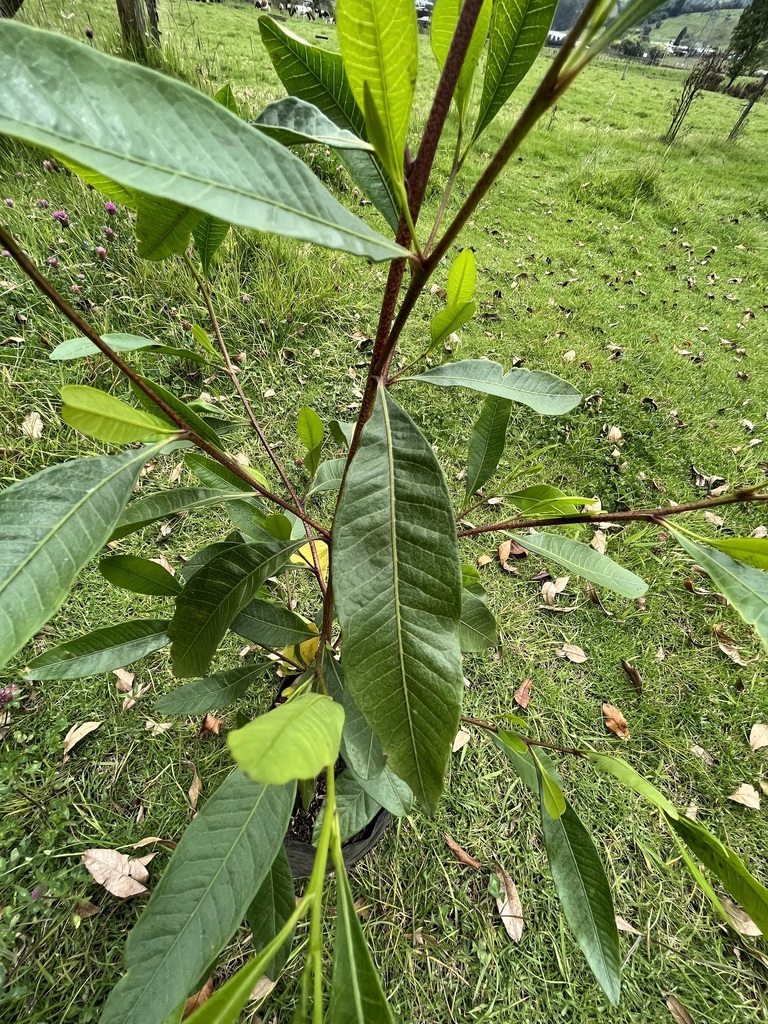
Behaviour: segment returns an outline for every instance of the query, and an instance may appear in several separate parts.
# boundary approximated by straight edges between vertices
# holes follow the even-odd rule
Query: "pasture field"
[[[760,482],[768,469],[768,103],[759,103],[738,143],[724,141],[742,106],[729,96],[707,94],[694,105],[685,133],[670,150],[660,142],[683,78],[677,72],[600,59],[530,136],[462,238],[477,251],[480,310],[453,346],[452,358],[482,356],[557,372],[581,389],[586,400],[569,416],[545,420],[522,408],[514,413],[503,470],[518,473],[506,490],[548,481],[573,494],[598,496],[607,510],[691,501],[706,495],[694,470],[735,484]],[[673,1019],[665,1001],[672,992],[698,1024],[765,1024],[768,1018],[768,949],[721,925],[679,862],[679,852],[653,812],[572,760],[560,759],[568,794],[602,850],[619,914],[637,930],[622,936],[626,976],[621,1006],[609,1009],[565,925],[548,874],[535,808],[509,766],[476,735],[453,758],[450,782],[437,818],[414,814],[391,825],[380,851],[353,872],[366,932],[400,1018],[404,1023],[653,1024]],[[740,785],[768,783],[768,750],[750,752],[749,728],[768,719],[767,659],[757,640],[656,525],[637,525],[608,532],[608,553],[651,585],[640,605],[604,593],[595,605],[583,581],[572,577],[554,609],[542,605],[539,558],[530,557],[505,572],[496,560],[481,571],[502,631],[499,651],[467,659],[466,713],[484,718],[516,708],[512,693],[531,678],[530,730],[545,741],[617,752],[740,853],[763,883],[768,883],[768,795],[757,812],[727,799]],[[145,694],[126,712],[113,677],[38,684],[10,707],[0,746],[0,1022],[93,1022],[119,973],[125,936],[141,911],[141,901],[120,902],[95,885],[80,862],[91,847],[128,849],[147,835],[176,840],[191,816],[187,795],[195,765],[207,797],[229,769],[224,735],[239,709],[223,713],[222,735],[199,738],[197,721],[156,722],[153,704],[173,683],[162,651],[134,668]],[[306,403],[328,420],[353,416],[364,370],[361,343],[374,329],[385,269],[304,245],[235,231],[217,263],[215,290],[221,322],[258,415],[301,486],[296,415]],[[63,290],[74,297],[98,329],[156,336],[168,344],[190,344],[188,322],[206,323],[204,308],[180,263],[152,264],[138,260],[128,211],[107,215],[102,198],[72,177],[44,169],[45,155],[0,141],[2,218]],[[104,360],[52,364],[48,351],[71,332],[6,258],[0,258],[0,471],[4,486],[50,463],[103,450],[60,423],[58,391],[63,382],[87,383],[127,393]],[[251,115],[281,91],[261,47],[252,7],[171,0],[160,8],[168,65],[209,93],[228,81]],[[132,616],[163,613],[163,603],[112,590],[91,566],[51,625],[34,640],[4,684],[18,680],[25,660],[65,637]],[[476,399],[400,383],[395,392],[438,448],[458,501]],[[228,522],[205,513],[127,538],[120,550],[166,557],[175,567],[204,541],[225,536]],[[80,38],[90,23],[100,48],[116,46],[114,6],[74,0],[61,6],[26,0],[24,18]],[[162,358],[137,362],[183,398],[206,393],[236,414],[225,374]],[[519,946],[504,933],[488,883],[494,862],[504,866],[518,885],[526,927]],[[275,992],[262,1004],[250,1003],[246,1021],[289,1024],[299,970],[294,956]],[[549,58],[543,55],[457,184],[461,196]],[[727,507],[720,526],[695,516],[695,530],[748,533],[768,522],[768,512]],[[359,202],[334,156],[320,148],[306,156],[344,203]],[[416,357],[441,296],[425,296],[404,342],[401,365]],[[606,700],[623,710],[632,734],[626,744],[604,731],[600,707]],[[63,739],[73,723],[103,723],[63,762]],[[140,483],[144,493],[167,482],[179,457],[161,458]],[[244,432],[231,435],[232,448],[267,472],[253,438]],[[244,929],[221,958],[224,976],[249,953]],[[719,623],[741,651],[742,667],[723,654],[713,630]],[[477,870],[458,863],[445,842],[446,832],[484,866]],[[334,47],[334,28],[291,24],[294,30]],[[496,552],[489,537],[466,544],[465,561]],[[564,642],[580,646],[588,659],[579,665],[556,656]],[[425,87],[437,78],[425,37],[421,73]],[[42,417],[42,437],[29,438],[22,426],[31,411]],[[621,658],[637,668],[645,681],[641,696],[621,668]],[[270,692],[242,701],[242,712],[269,706]],[[162,846],[148,870],[157,880],[169,856]],[[436,186],[421,217],[426,226],[440,201]],[[427,117],[424,99],[414,112],[413,140]],[[50,215],[66,209],[71,227],[63,230]],[[450,131],[437,165],[449,167]],[[472,522],[491,521],[492,509],[478,508]]]

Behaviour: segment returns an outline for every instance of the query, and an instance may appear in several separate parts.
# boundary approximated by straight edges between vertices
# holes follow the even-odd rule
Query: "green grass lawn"
[[[691,466],[736,485],[764,479],[768,428],[768,104],[758,104],[739,143],[725,143],[742,105],[729,96],[706,94],[694,105],[685,133],[670,150],[661,143],[683,75],[605,59],[590,69],[528,140],[467,229],[462,243],[476,248],[480,310],[453,346],[453,358],[487,356],[559,373],[583,391],[585,402],[568,416],[546,420],[522,408],[514,413],[503,472],[520,471],[507,490],[542,481],[600,499],[607,510],[701,499]],[[551,885],[534,804],[495,749],[475,736],[453,759],[448,791],[434,820],[418,814],[391,824],[379,853],[356,868],[352,885],[365,906],[365,928],[400,1019],[408,1024],[544,1022],[650,1024],[672,1019],[665,1000],[673,992],[698,1024],[768,1022],[766,943],[738,936],[721,925],[679,862],[679,852],[654,813],[576,762],[560,759],[568,794],[602,850],[619,914],[641,933],[622,936],[626,983],[620,1008],[609,1009],[564,923]],[[763,884],[768,883],[767,815],[726,799],[741,784],[768,783],[768,751],[749,752],[748,730],[768,718],[767,659],[752,631],[710,593],[712,588],[658,527],[639,525],[608,532],[608,554],[650,582],[648,596],[638,604],[604,593],[594,605],[584,582],[572,577],[555,610],[541,607],[540,559],[529,557],[508,574],[495,561],[481,571],[502,631],[499,651],[466,659],[466,713],[483,718],[515,709],[512,694],[527,676],[533,681],[527,720],[538,739],[619,753],[740,853]],[[128,848],[148,835],[176,840],[191,817],[187,797],[195,765],[207,797],[229,769],[224,734],[237,712],[225,713],[223,735],[198,738],[199,722],[177,720],[155,736],[154,700],[174,686],[163,651],[133,668],[147,692],[126,712],[113,677],[38,684],[10,708],[0,764],[0,1022],[92,1022],[120,973],[125,935],[141,911],[141,901],[119,902],[93,883],[79,859],[89,847]],[[231,352],[242,353],[241,379],[298,485],[303,479],[294,424],[301,405],[312,405],[325,421],[353,417],[366,367],[358,343],[374,330],[385,270],[302,244],[234,232],[218,262],[214,289]],[[45,155],[0,142],[0,197],[14,200],[2,218],[39,262],[56,261],[49,274],[100,330],[137,333],[189,344],[188,322],[206,323],[205,311],[181,264],[138,261],[130,215],[107,216],[102,198],[72,177],[43,169]],[[127,392],[103,359],[60,365],[46,359],[51,347],[73,333],[6,259],[0,258],[1,469],[5,486],[53,462],[103,450],[60,423],[58,390],[67,381]],[[172,1],[160,7],[169,63],[208,92],[229,81],[246,109],[254,114],[281,89],[260,47],[253,8]],[[165,614],[163,603],[112,590],[92,567],[49,627],[34,639],[5,684],[17,680],[25,660],[68,636],[130,617]],[[475,398],[401,383],[394,393],[421,424],[442,458],[459,504],[469,432],[479,409]],[[176,567],[205,541],[226,536],[230,525],[213,513],[184,517],[165,537],[154,527],[123,541],[119,550],[166,557]],[[101,48],[116,46],[114,9],[74,2],[56,10],[27,0],[23,17],[81,37],[89,23]],[[226,375],[162,358],[137,362],[183,398],[207,394],[236,414]],[[527,928],[519,946],[508,941],[487,886],[495,861],[507,868],[519,888]],[[295,957],[266,1005],[250,1004],[245,1020],[289,1024],[301,958]],[[458,186],[454,208],[531,89],[527,81],[488,133]],[[694,529],[747,534],[768,521],[768,511],[727,507],[722,528],[695,516]],[[335,158],[321,148],[307,157],[342,201],[357,209],[358,200]],[[404,341],[401,366],[417,356],[440,298],[430,294],[420,303]],[[632,731],[626,744],[603,731],[601,703],[621,707]],[[103,723],[64,764],[63,741],[69,727],[84,720]],[[163,457],[141,481],[142,492],[167,484],[179,457]],[[736,640],[748,665],[739,668],[717,647],[716,624]],[[268,472],[252,436],[231,434],[231,448]],[[446,832],[484,865],[479,871],[458,863],[444,841]],[[249,951],[243,930],[221,960],[229,972]],[[464,560],[494,553],[497,537],[468,542]],[[556,656],[564,641],[582,647],[589,659],[578,666]],[[42,417],[43,436],[31,440],[21,429],[30,411]],[[645,680],[641,696],[621,668],[621,658],[636,666]],[[293,25],[294,30],[335,43],[334,28]],[[437,77],[425,39],[421,58],[424,88]],[[270,692],[242,701],[241,712],[269,706]],[[482,507],[471,514],[473,523],[491,522],[500,511]],[[414,113],[414,141],[429,109],[423,98]],[[421,218],[427,226],[441,196],[435,187]],[[156,881],[169,855],[161,848],[149,871]],[[72,227],[62,231],[49,214],[67,209]],[[437,165],[449,167],[450,133]],[[83,918],[84,900],[98,906],[98,916]]]

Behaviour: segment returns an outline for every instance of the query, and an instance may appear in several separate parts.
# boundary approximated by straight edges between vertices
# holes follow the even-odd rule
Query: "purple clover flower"
[[[117,207],[115,203],[111,201],[104,202],[104,207],[109,216],[114,216],[117,212]]]
[[[9,208],[13,208],[15,205],[14,200],[10,198],[5,198],[3,201],[4,205]]]
[[[71,285],[71,291],[75,294],[80,294],[81,290],[79,285],[75,283]]]
[[[102,261],[105,261],[107,257],[107,251],[105,247],[101,246],[97,246],[95,251],[98,259]]]
[[[48,265],[54,268],[59,266],[59,262],[56,256],[50,256],[46,261]]]
[[[38,199],[36,202],[36,206],[41,209],[45,209],[49,208],[49,202],[44,199]]]
[[[68,213],[63,210],[54,211],[51,215],[53,220],[61,224],[62,227],[69,227],[69,222]]]
[[[244,292],[241,296],[241,301],[246,304],[250,303],[251,299],[249,295],[245,293]]]
[[[102,226],[102,232],[106,240],[113,240],[115,237],[115,231],[109,226]]]

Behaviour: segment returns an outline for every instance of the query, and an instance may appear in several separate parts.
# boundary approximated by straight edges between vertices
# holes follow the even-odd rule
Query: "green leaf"
[[[539,762],[538,754],[536,748],[529,747],[530,756],[536,765],[539,779],[542,806],[550,819],[554,821],[560,818],[565,811],[567,804],[559,780],[555,780],[545,769],[544,765]]]
[[[306,621],[283,605],[270,601],[254,599],[236,617],[229,628],[238,635],[259,645],[278,649],[299,644],[318,635]]]
[[[192,231],[201,219],[201,214],[196,210],[167,199],[156,199],[150,196],[140,195],[138,199],[136,227],[137,241],[137,253],[141,258],[152,261],[162,260],[172,255],[183,255],[190,244],[190,238]]]
[[[726,847],[700,824],[681,815],[676,815],[674,819],[668,819],[669,826],[682,838],[693,853],[720,881],[729,893],[744,909],[764,935],[768,935],[768,889],[755,879],[735,852]]]
[[[457,256],[450,268],[447,281],[447,307],[459,307],[465,305],[473,298],[476,285],[476,266],[474,254],[471,248],[465,248]]]
[[[309,45],[306,41],[283,28],[271,17],[259,17],[259,27],[264,45],[281,81],[288,92],[316,106],[335,124],[366,140],[364,117],[352,94],[340,54]],[[392,229],[397,230],[399,218],[397,193],[379,159],[369,152],[341,151],[338,156],[353,179],[366,193],[374,205],[383,215]]]
[[[612,775],[626,787],[637,793],[667,815],[667,817],[676,821],[679,817],[677,810],[671,802],[651,783],[640,775],[626,762],[617,758],[592,752],[587,752],[586,757],[598,770]]]
[[[330,1003],[327,1019],[328,1024],[395,1024],[385,993],[382,987],[380,975],[372,960],[354,904],[354,900],[341,855],[335,857],[336,865],[337,910]]]
[[[154,380],[137,374],[137,378],[150,387],[159,398],[163,400],[168,407],[181,417],[185,425],[218,449],[222,449],[222,443],[216,432],[196,413],[184,402]],[[163,422],[172,423],[165,420],[157,405],[132,381],[131,386],[139,402],[151,413],[163,418]],[[172,425],[174,431],[179,431],[178,427]]]
[[[505,376],[500,364],[487,360],[465,360],[454,363],[444,364],[418,375],[405,379],[416,380],[444,387],[462,387],[503,398],[528,406],[542,415],[557,415],[566,413],[576,407],[582,399],[580,393],[568,383],[555,375],[543,371],[512,369]]]
[[[462,592],[462,609],[460,627],[460,636],[461,650],[465,653],[481,651],[498,645],[498,627],[494,616],[487,606],[484,599],[464,588]]]
[[[509,756],[514,753],[520,757],[530,757],[529,748],[522,738],[516,734],[505,730],[501,730],[495,735],[498,740],[497,745]]]
[[[458,724],[464,687],[459,640],[462,589],[459,554],[450,495],[432,448],[408,415],[380,387],[372,416],[362,432],[360,448],[354,457],[337,507],[332,562],[335,598],[344,639],[344,670],[349,693],[378,737],[392,770],[409,784],[422,804],[433,809],[443,788],[443,780]]]
[[[680,838],[672,828],[670,821],[666,818],[671,837],[677,846],[687,869],[696,883],[708,898],[712,907],[718,916],[732,928],[734,927],[733,922],[720,898],[700,868],[697,862],[693,859]]]
[[[408,784],[398,777],[389,766],[385,765],[381,773],[369,778],[360,778],[350,766],[348,770],[361,787],[381,806],[396,816],[404,816],[410,812],[413,804],[413,793]]]
[[[519,491],[503,495],[509,500],[527,517],[543,517],[541,518],[576,515],[581,512],[580,505],[591,504],[593,499],[567,495],[558,488],[550,485],[534,485]]]
[[[214,257],[226,238],[229,231],[229,224],[218,218],[205,216],[192,227],[192,233],[197,251],[200,258],[204,276],[208,279]]]
[[[728,600],[745,622],[754,626],[764,645],[768,649],[768,574],[740,562],[721,551],[713,551],[710,547],[696,542],[667,524],[667,528],[684,549],[708,574],[717,588]]]
[[[198,452],[190,452],[185,457],[185,463],[205,487],[214,488],[225,491],[239,490],[249,494],[253,493],[252,489],[249,484],[227,467]],[[262,476],[261,481],[266,483]],[[260,474],[255,474],[258,479]]]
[[[196,509],[209,507],[235,500],[243,500],[242,492],[227,493],[222,490],[199,487],[179,487],[171,490],[159,492],[134,501],[126,508],[112,534],[110,540],[119,539],[162,519],[166,519]]]
[[[131,209],[135,209],[137,197],[134,192],[126,189],[111,179],[71,160],[66,159],[57,153],[57,159],[89,185],[116,203],[121,203]]]
[[[185,831],[142,916],[128,937],[125,954],[128,971],[110,994],[100,1024],[157,1024],[187,997],[222,948],[227,944],[252,902],[280,850],[293,807],[296,785],[262,786],[234,771],[210,798]]]
[[[105,544],[130,497],[142,466],[157,451],[156,447],[110,456],[62,463],[12,485],[0,493],[0,665],[5,664],[48,620],[60,607],[80,570]]]
[[[605,870],[591,837],[570,804],[565,803],[563,812],[555,819],[548,812],[542,790],[541,815],[544,842],[554,883],[567,922],[587,960],[594,975],[612,1004],[618,1006],[621,987],[621,957],[612,896]],[[542,781],[549,776],[542,774]]]
[[[525,745],[525,751],[518,751],[515,745],[509,742],[510,738],[516,739],[515,735],[500,729],[498,733],[491,734],[491,738],[495,746],[511,761],[524,784],[538,799],[540,795],[540,778],[545,771],[560,787],[562,782],[554,763],[544,751],[539,749],[534,760],[530,748]],[[514,719],[515,716],[506,716]]]
[[[284,849],[280,849],[257,894],[246,913],[248,924],[252,932],[252,944],[255,951],[260,952],[272,942],[294,913],[296,906],[296,899],[292,874]],[[273,980],[277,978],[284,965],[291,948],[292,933],[267,966],[263,969],[263,973]]]
[[[318,467],[312,484],[307,492],[307,496],[327,491],[337,491],[340,487],[347,459],[333,459],[322,463]]]
[[[235,762],[245,774],[257,781],[272,785],[280,785],[292,780],[314,778],[325,768],[334,764],[338,756],[344,719],[344,709],[328,697],[318,693],[304,693],[260,716],[247,725],[228,734],[228,747]]]
[[[706,542],[708,547],[713,547],[740,562],[748,564],[762,570],[768,570],[768,539],[756,538],[738,538],[712,539],[708,538]]]
[[[161,565],[151,560],[132,555],[126,554],[109,556],[100,560],[99,569],[103,576],[113,585],[137,593],[159,596],[176,596],[183,588],[170,572]]]
[[[230,83],[226,83],[219,88],[213,97],[215,101],[237,116],[241,116],[239,105],[231,86]]]
[[[491,22],[486,68],[479,110],[474,135],[475,141],[495,117],[508,98],[520,83],[533,63],[546,39],[556,7],[556,0],[498,0],[494,4]]]
[[[300,410],[298,418],[297,430],[299,438],[306,449],[311,450],[317,447],[322,443],[324,436],[324,429],[323,424],[320,418],[314,410],[305,406]]]
[[[168,620],[144,620],[140,619],[98,629],[70,640],[47,651],[29,663],[23,677],[32,680],[57,680],[81,678],[99,674],[123,667],[166,646],[170,642],[167,634]]]
[[[396,188],[401,188],[404,180],[404,152],[409,126],[418,65],[418,38],[415,6],[411,0],[338,0],[336,14],[339,45],[350,88],[359,108],[364,111],[367,133]],[[372,134],[376,127],[382,128],[383,137],[379,144]],[[366,111],[366,89],[369,96],[368,107]]]
[[[346,129],[340,128],[314,105],[294,96],[290,96],[269,104],[255,120],[254,126],[265,132],[285,146],[316,143],[338,150],[352,149],[373,152],[373,146]]]
[[[507,429],[512,408],[512,404],[509,400],[490,395],[484,400],[480,415],[474,425],[469,445],[466,487],[466,498],[470,497],[490,479],[497,469],[504,451]]]
[[[350,447],[355,429],[355,423],[333,420],[329,423],[329,429],[335,443],[340,447],[347,449]]]
[[[341,664],[333,656],[327,647],[323,653],[322,667],[323,679],[330,696],[345,709],[345,719],[341,745],[341,752],[347,765],[365,780],[380,775],[387,765],[379,742],[346,688]]]
[[[458,307],[451,306],[439,311],[432,319],[430,323],[430,332],[431,340],[429,348],[432,349],[451,334],[459,329],[472,319],[477,309],[477,302],[470,301]]]
[[[185,715],[194,716],[204,714],[215,709],[222,709],[229,706],[242,696],[258,681],[264,678],[266,671],[272,666],[272,662],[255,662],[187,683],[162,696],[155,705],[158,715]]]
[[[143,351],[145,355],[163,355],[194,360],[198,362],[207,361],[197,353],[186,349],[163,345],[150,339],[125,334],[105,334],[101,337],[115,352],[124,352]],[[64,340],[49,353],[49,360],[60,361],[101,355],[101,351],[88,338],[78,337]]]
[[[169,628],[172,645],[171,652],[175,674],[182,677],[205,673],[225,632],[237,614],[253,597],[267,579],[282,570],[290,554],[300,546],[300,541],[290,545],[275,542],[234,544],[217,554],[194,575],[176,601],[176,610]]]
[[[639,577],[587,545],[564,536],[553,534],[537,533],[521,535],[512,533],[508,534],[528,551],[550,559],[577,575],[581,576],[624,597],[633,599],[642,596],[647,590],[647,584]]]
[[[346,842],[367,826],[381,809],[380,805],[370,796],[348,769],[337,777],[335,784],[336,808],[341,842]],[[312,839],[313,845],[317,845],[325,815],[325,804],[323,804],[313,826]]]
[[[96,388],[80,385],[66,385],[61,388],[62,405],[61,416],[64,421],[85,435],[110,443],[127,444],[138,441],[154,441],[163,439],[179,432],[179,428],[168,424],[166,420],[137,409]]]
[[[406,255],[401,247],[379,234],[339,204],[298,157],[192,87],[136,64],[113,58],[54,33],[8,21],[0,40],[0,63],[6,72],[0,87],[0,133],[58,153],[116,181],[127,189],[181,204],[239,226],[304,240],[380,261]],[[190,159],[190,132],[194,138],[194,159]]]
[[[492,12],[492,0],[485,0],[480,12],[461,70],[454,94],[454,101],[459,112],[460,121],[463,122],[472,92],[472,86],[476,69],[487,38]],[[440,69],[444,66],[453,37],[461,7],[461,0],[437,0],[433,8],[430,26],[431,44],[434,55]]]
[[[192,323],[191,330],[194,339],[214,360],[220,358],[220,354],[213,345],[207,333],[198,323]]]

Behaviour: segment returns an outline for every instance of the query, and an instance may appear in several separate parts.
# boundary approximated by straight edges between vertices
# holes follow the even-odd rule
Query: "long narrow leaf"
[[[99,561],[99,569],[103,576],[113,585],[133,592],[155,596],[175,596],[181,592],[182,588],[180,584],[170,572],[157,562],[136,556],[127,554],[110,556]]]
[[[485,399],[479,416],[473,428],[470,440],[468,456],[466,488],[466,496],[469,497],[485,484],[496,471],[504,451],[507,429],[512,407],[511,401],[496,396],[488,395]]]
[[[380,775],[384,770],[386,762],[378,739],[347,690],[341,665],[333,656],[330,650],[326,649],[323,654],[323,678],[329,694],[334,700],[342,705],[345,711],[345,720],[342,738],[342,753],[348,766],[364,779],[372,778]]]
[[[626,598],[638,598],[647,592],[647,584],[639,577],[587,545],[562,535],[541,533],[529,534],[509,534],[525,549],[534,553],[551,559],[574,573],[583,577],[598,585],[615,592]]]
[[[581,394],[564,380],[548,372],[513,369],[505,375],[500,364],[487,360],[477,359],[441,365],[408,379],[445,387],[462,387],[503,398],[528,406],[542,415],[559,415],[572,410],[581,400]]]
[[[25,678],[34,680],[83,678],[121,668],[169,644],[167,620],[144,620],[140,619],[98,629],[70,640],[48,651],[31,661],[25,672]]]
[[[338,150],[360,150],[372,153],[373,147],[350,131],[340,128],[314,105],[296,97],[290,96],[270,104],[259,114],[254,123],[256,127],[284,145],[294,145],[316,143]]]
[[[159,520],[166,519],[197,509],[205,508],[235,500],[243,500],[243,492],[227,492],[201,487],[180,487],[139,498],[125,509],[109,539],[113,540],[122,538]]]
[[[260,951],[269,946],[294,913],[296,900],[292,873],[284,849],[281,849],[275,859],[256,896],[247,911],[246,917],[252,932],[252,944],[255,950]],[[290,951],[292,939],[292,933],[264,969],[263,973],[272,979],[276,979],[284,964]]]
[[[256,662],[219,673],[209,677],[195,680],[178,687],[161,697],[156,704],[157,712],[161,715],[201,715],[213,710],[226,708],[242,696],[257,682],[263,679],[272,662]]]

